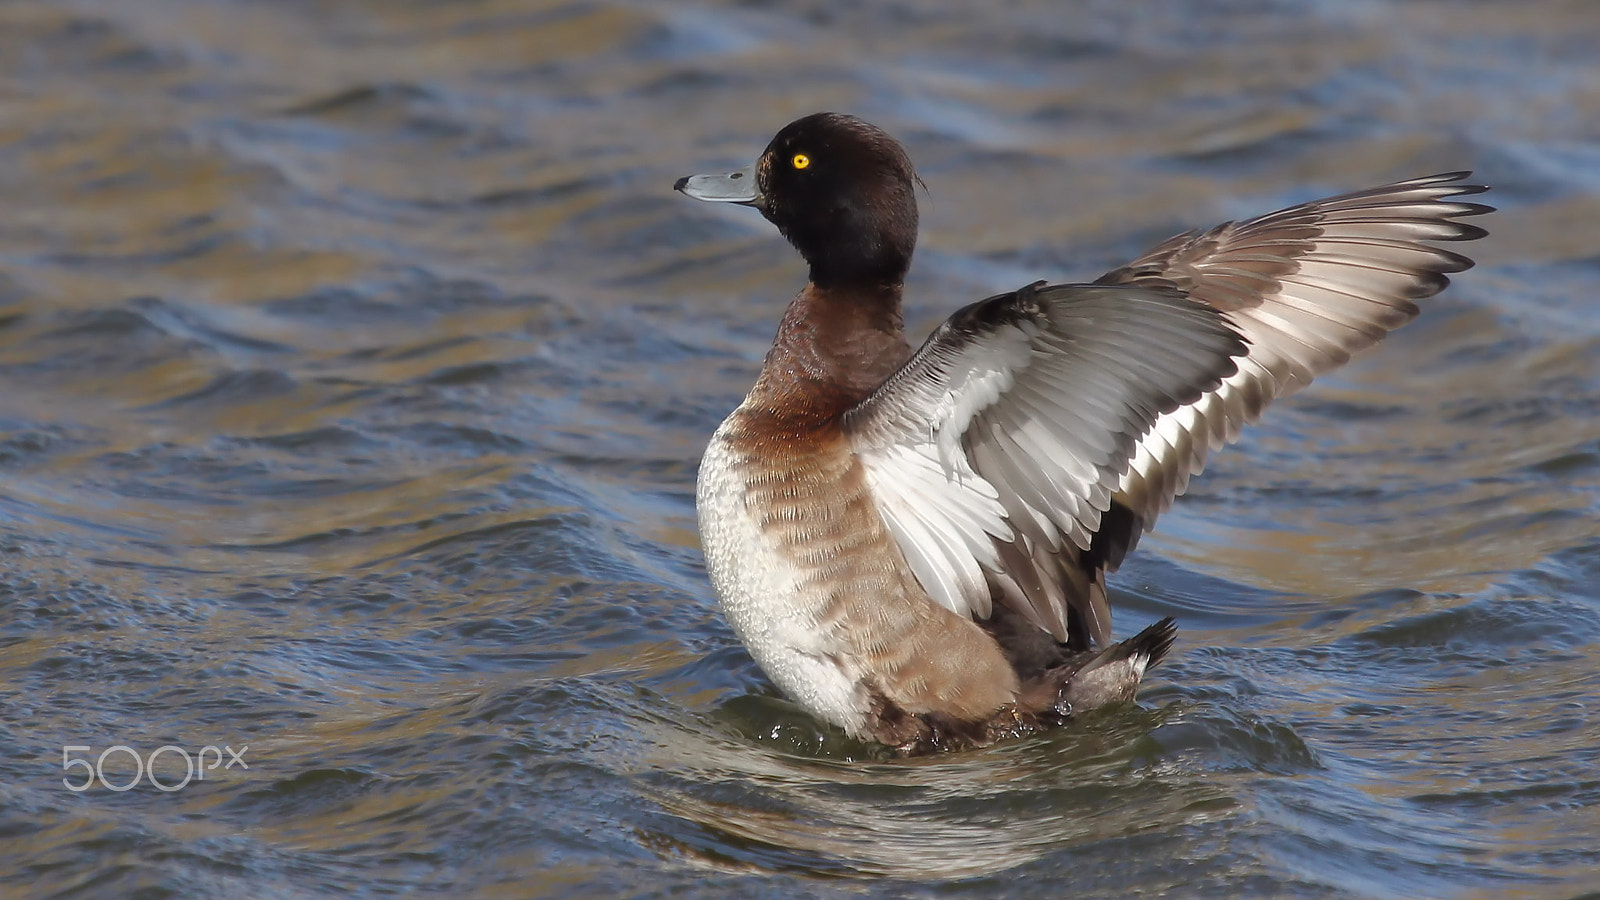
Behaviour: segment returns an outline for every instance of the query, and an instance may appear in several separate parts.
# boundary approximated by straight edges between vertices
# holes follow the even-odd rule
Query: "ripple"
[[[1600,688],[1600,527],[1596,519],[1595,222],[1593,20],[1570,4],[1324,4],[1308,17],[1283,4],[1090,4],[1065,17],[1057,5],[769,3],[274,4],[163,0],[80,8],[0,2],[0,190],[0,645],[0,878],[44,896],[867,896],[1570,897],[1592,890],[1599,834],[1593,697]],[[898,761],[779,699],[715,608],[696,539],[692,487],[704,440],[752,381],[804,266],[755,212],[683,201],[670,187],[685,172],[748,162],[782,121],[823,107],[861,113],[902,135],[929,185],[907,319],[930,326],[963,302],[1039,278],[1088,279],[1175,232],[1391,177],[1476,167],[1500,204],[1478,262],[1392,341],[1275,409],[1211,465],[1112,582],[1120,629],[1176,614],[1183,640],[1134,705],[977,753]],[[65,791],[55,755],[63,745],[154,747],[248,743],[252,768],[176,791]]]

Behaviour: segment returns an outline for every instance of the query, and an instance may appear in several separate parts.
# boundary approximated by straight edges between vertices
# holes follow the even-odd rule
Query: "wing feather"
[[[1424,242],[1476,240],[1484,230],[1457,220],[1490,211],[1483,205],[1451,199],[1484,191],[1456,172],[1372,188],[1174,237],[1092,285],[1037,285],[975,303],[952,316],[900,370],[845,416],[845,434],[862,462],[875,502],[915,576],[933,600],[963,616],[989,617],[997,600],[1073,647],[1108,642],[1111,627],[1103,580],[1219,447],[1231,442],[1276,398],[1292,393],[1418,315],[1417,301],[1439,292],[1471,259]]]
[[[845,416],[845,432],[863,466],[872,494],[911,571],[933,600],[962,615],[988,617],[995,597],[1065,642],[1076,616],[1102,641],[1109,637],[1109,614],[1102,596],[1091,598],[1081,560],[1090,550],[1102,519],[1140,441],[1159,417],[1201,397],[1235,371],[1234,360],[1246,347],[1219,311],[1190,300],[1169,286],[1039,285],[970,305],[952,316],[895,375]]]
[[[1490,212],[1490,206],[1450,199],[1482,192],[1486,188],[1462,182],[1470,173],[1459,172],[1414,179],[1303,204],[1240,223],[1227,223],[1205,232],[1189,232],[1162,243],[1132,263],[1106,275],[1096,283],[1170,285],[1222,311],[1251,345],[1237,372],[1192,403],[1163,415],[1142,441],[1114,499],[1132,510],[1138,527],[1148,530],[1204,465],[1210,453],[1237,438],[1243,426],[1255,420],[1273,399],[1298,391],[1318,375],[1346,362],[1419,314],[1416,301],[1435,295],[1449,283],[1447,275],[1472,267],[1470,258],[1423,242],[1476,240],[1485,230],[1457,220]]]

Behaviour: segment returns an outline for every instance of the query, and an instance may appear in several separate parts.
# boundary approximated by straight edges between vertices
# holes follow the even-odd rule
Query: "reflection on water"
[[[1078,734],[1056,734],[961,756],[889,764],[800,756],[741,743],[705,744],[705,737],[688,741],[653,762],[664,774],[647,780],[646,793],[664,809],[705,830],[672,840],[674,851],[730,872],[758,868],[919,878],[956,879],[1004,871],[1086,843],[1122,839],[1153,827],[1180,828],[1230,819],[1238,802],[1221,785],[1194,781],[1160,759],[1146,735],[1163,720],[1175,718],[1169,713],[1138,713],[1091,723]]]
[[[1600,24],[1586,3],[1165,4],[1142,2],[1008,5],[478,0],[469,3],[12,0],[0,16],[0,776],[0,877],[18,896],[888,896],[1569,897],[1593,890],[1600,845],[1600,673],[1600,400],[1593,222],[1600,219],[1593,52]],[[785,120],[825,107],[859,113],[903,136],[928,183],[909,319],[929,328],[957,304],[1039,278],[1090,278],[1173,232],[1387,179],[1469,167],[1496,189],[1479,265],[1380,350],[1279,407],[1211,466],[1114,582],[1123,632],[1170,613],[1184,628],[1177,650],[1136,706],[982,752],[903,761],[824,729],[774,694],[715,611],[694,535],[693,476],[706,436],[747,387],[801,273],[791,251],[750,211],[686,203],[668,189],[678,174],[746,162]],[[66,790],[62,747],[194,748],[248,745],[249,765],[181,789]],[[106,774],[134,775],[125,753]]]

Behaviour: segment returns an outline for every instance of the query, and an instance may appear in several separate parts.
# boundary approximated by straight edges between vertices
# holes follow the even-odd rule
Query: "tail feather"
[[[1145,656],[1144,668],[1146,672],[1160,663],[1167,655],[1176,641],[1177,627],[1173,617],[1166,617],[1146,628],[1133,637],[1112,647],[1109,652],[1120,655],[1125,658],[1141,655]]]
[[[1086,653],[1057,671],[1062,679],[1054,707],[1054,713],[1064,716],[1082,713],[1111,703],[1132,700],[1145,673],[1165,659],[1176,639],[1177,629],[1174,618],[1166,617],[1143,630],[1133,637],[1098,652]]]

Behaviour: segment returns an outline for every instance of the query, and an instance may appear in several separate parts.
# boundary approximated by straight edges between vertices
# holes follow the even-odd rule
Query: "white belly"
[[[819,626],[826,598],[809,597],[802,587],[806,574],[762,527],[748,504],[748,471],[728,444],[731,417],[713,436],[701,463],[697,488],[699,527],[710,580],[728,620],[757,663],[780,689],[814,714],[854,733],[861,733],[867,714],[868,696],[855,677],[840,668],[838,650]]]

